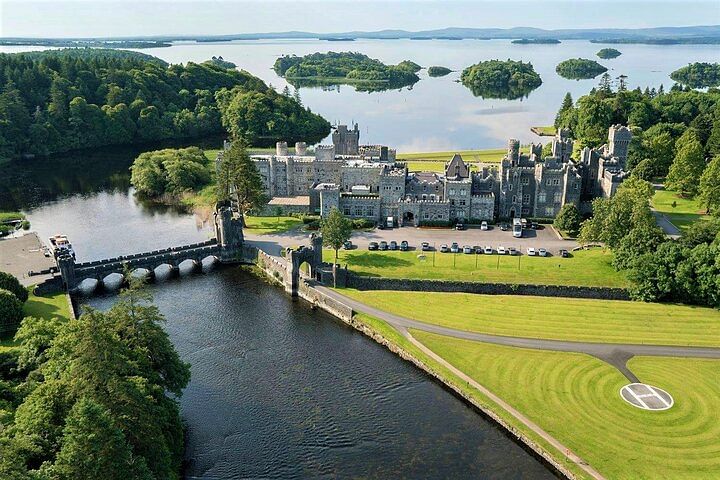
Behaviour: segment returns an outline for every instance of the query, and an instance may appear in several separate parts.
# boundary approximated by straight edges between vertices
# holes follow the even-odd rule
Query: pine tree
[[[564,98],[560,108],[556,116],[554,124],[555,128],[569,128],[572,126],[568,124],[569,117],[569,113],[574,109],[574,103],[570,92],[567,92]]]

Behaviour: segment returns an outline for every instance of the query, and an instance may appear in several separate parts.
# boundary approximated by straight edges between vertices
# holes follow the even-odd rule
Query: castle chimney
[[[287,142],[283,141],[276,143],[276,155],[279,156],[286,156],[288,155],[288,151]]]
[[[296,142],[295,145],[295,149],[296,155],[301,156],[305,156],[307,153],[307,146],[305,142]]]

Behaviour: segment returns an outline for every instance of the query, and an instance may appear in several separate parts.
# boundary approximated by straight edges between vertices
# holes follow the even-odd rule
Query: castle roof
[[[445,173],[446,178],[454,180],[465,178],[468,178],[470,174],[469,168],[462,158],[460,154],[455,154],[451,160],[446,164]]]

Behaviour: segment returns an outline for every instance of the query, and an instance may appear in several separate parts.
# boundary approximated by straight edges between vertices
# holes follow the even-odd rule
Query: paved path
[[[463,339],[514,347],[588,354],[600,359],[615,367],[632,382],[639,382],[638,378],[627,368],[627,361],[634,356],[656,356],[706,358],[720,359],[720,348],[648,345],[638,344],[619,344],[569,341],[502,336],[459,330],[426,323],[389,313],[346,296],[336,291],[321,285],[315,285],[319,290],[351,307],[355,311],[368,314],[386,321],[402,333],[411,328],[441,335]]]
[[[672,238],[679,238],[682,232],[667,218],[667,216],[653,209],[651,209],[656,221],[657,225],[662,228],[666,235]]]

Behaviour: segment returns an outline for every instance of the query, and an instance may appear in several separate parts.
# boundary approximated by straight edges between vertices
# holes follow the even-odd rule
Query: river
[[[151,287],[157,304],[168,320],[166,329],[183,359],[191,364],[192,378],[180,401],[182,416],[187,425],[186,477],[192,479],[281,478],[469,478],[528,479],[555,478],[548,469],[500,430],[420,371],[377,344],[324,313],[312,310],[302,301],[293,301],[281,291],[234,266],[159,282]],[[22,209],[42,239],[58,231],[68,234],[81,261],[204,240],[211,234],[201,216],[173,208],[160,208],[138,202],[129,187],[128,168],[138,149],[110,149],[96,152],[0,165],[0,209]],[[112,294],[84,299],[91,307],[108,308],[116,298]]]

